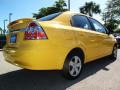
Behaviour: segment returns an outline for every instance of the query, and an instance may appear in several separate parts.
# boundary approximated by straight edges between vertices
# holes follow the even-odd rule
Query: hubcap
[[[82,65],[81,60],[78,56],[75,56],[71,58],[69,65],[69,72],[71,76],[75,76],[79,75],[79,74],[81,70]]]

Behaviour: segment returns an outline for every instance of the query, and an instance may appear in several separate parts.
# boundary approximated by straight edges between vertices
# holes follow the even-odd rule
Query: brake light
[[[41,27],[41,26],[36,23],[37,22],[33,22],[29,24],[25,32],[25,34],[24,39],[27,40],[34,40],[47,39],[47,37],[45,33]]]

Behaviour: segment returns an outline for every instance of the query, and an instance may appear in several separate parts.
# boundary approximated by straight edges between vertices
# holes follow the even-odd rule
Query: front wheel
[[[114,46],[113,49],[111,56],[111,58],[116,60],[117,58],[117,46]]]
[[[69,55],[68,56],[65,61],[63,69],[63,73],[65,77],[69,79],[73,79],[77,78],[80,74],[82,69],[83,64],[83,60],[82,62],[80,55],[76,53],[72,53]]]

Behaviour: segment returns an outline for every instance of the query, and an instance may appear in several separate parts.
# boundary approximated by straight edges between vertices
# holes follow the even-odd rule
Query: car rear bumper
[[[14,65],[24,68],[32,70],[61,70],[63,66],[63,62],[62,64],[60,60],[61,58],[59,55],[59,53],[54,54],[56,53],[52,50],[50,50],[48,51],[47,49],[43,51],[44,50],[39,51],[41,50],[35,50],[37,51],[33,50],[25,51],[26,50],[20,51],[18,53],[17,49],[15,52],[12,48],[12,50],[6,49],[3,50],[4,54],[3,54],[4,56],[6,61]],[[39,54],[36,54],[37,53]]]

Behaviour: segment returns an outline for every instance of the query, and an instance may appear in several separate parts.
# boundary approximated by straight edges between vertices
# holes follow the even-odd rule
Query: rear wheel
[[[73,79],[77,78],[80,74],[82,69],[83,64],[83,60],[80,59],[82,59],[80,55],[78,53],[72,52],[74,53],[69,54],[66,59],[64,64],[63,71],[64,76],[69,79]]]

